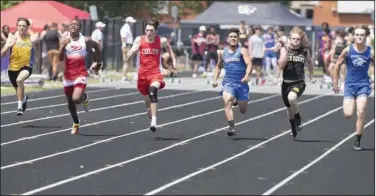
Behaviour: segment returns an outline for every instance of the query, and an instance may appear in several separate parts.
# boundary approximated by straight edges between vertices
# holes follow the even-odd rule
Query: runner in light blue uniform
[[[244,76],[245,75],[247,66],[241,53],[241,46],[238,46],[235,52],[229,51],[229,47],[224,48],[222,55],[222,59],[224,62],[225,75],[223,79],[222,84],[223,88],[220,94],[222,97],[224,91],[228,92],[236,98],[236,101],[248,101],[249,89],[249,87],[247,83],[242,83],[241,81]]]
[[[217,65],[214,74],[213,88],[219,84],[217,80],[220,74],[221,69],[220,66],[223,61],[225,71],[225,75],[222,84],[223,88],[220,94],[223,98],[225,105],[225,113],[229,124],[229,128],[227,132],[228,136],[236,135],[233,110],[232,107],[235,100],[239,106],[239,111],[244,114],[247,110],[249,90],[248,82],[252,71],[252,67],[251,60],[246,49],[240,46],[239,45],[239,29],[229,29],[229,32],[227,40],[229,45],[222,51],[224,52],[219,52]]]
[[[344,49],[338,59],[335,66],[333,78],[333,91],[338,94],[340,90],[338,86],[338,74],[341,63],[346,60],[347,73],[345,81],[343,108],[345,118],[348,119],[352,116],[355,104],[357,109],[356,136],[353,149],[357,151],[361,150],[360,145],[360,140],[364,129],[366,108],[368,97],[372,93],[370,79],[368,75],[368,70],[372,61],[374,64],[374,52],[372,48],[366,45],[366,38],[370,33],[370,29],[366,26],[356,26],[353,31],[354,43]]]

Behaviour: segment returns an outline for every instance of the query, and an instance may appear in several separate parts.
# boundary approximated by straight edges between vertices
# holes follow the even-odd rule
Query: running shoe
[[[23,115],[23,109],[22,108],[18,108],[17,111],[17,116],[19,116]]]
[[[157,130],[157,125],[152,125],[151,124],[150,129],[152,132],[156,132]]]
[[[72,130],[71,129],[71,134],[75,134],[74,135],[78,134],[79,130],[79,128],[80,124],[78,123],[73,123]]]
[[[234,128],[229,127],[227,131],[227,135],[229,136],[233,136],[237,134],[235,128],[233,127]]]
[[[355,142],[353,148],[355,151],[361,151],[362,149],[360,146],[360,142],[355,140]]]
[[[26,96],[26,99],[22,106],[22,110],[25,111],[27,107],[28,96]]]
[[[85,112],[89,112],[89,98],[88,93],[84,93],[86,97],[85,101],[83,103]]]

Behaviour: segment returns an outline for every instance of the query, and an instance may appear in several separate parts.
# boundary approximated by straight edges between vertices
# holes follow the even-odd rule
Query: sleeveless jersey
[[[160,37],[158,36],[155,37],[155,41],[152,43],[148,43],[146,39],[146,36],[141,36],[141,41],[139,49],[139,59],[140,67],[139,65],[138,75],[146,75],[161,74],[160,68],[161,62],[161,46]]]
[[[334,59],[338,59],[338,58],[342,52],[346,47],[346,40],[343,40],[342,43],[337,42],[334,50],[334,54],[333,57]]]
[[[233,84],[241,83],[241,79],[245,76],[246,72],[246,64],[243,57],[241,53],[241,46],[237,46],[239,47],[233,52],[229,51],[229,47],[224,48],[222,55],[222,59],[224,63],[225,75],[223,81],[224,82],[235,83]]]
[[[287,65],[284,67],[283,72],[283,79],[286,80],[304,80],[305,78],[304,66],[307,60],[307,50],[302,48],[295,50],[288,48],[288,54]]]
[[[369,83],[368,70],[370,65],[371,59],[371,47],[367,45],[367,49],[362,53],[357,52],[354,48],[354,44],[350,44],[349,51],[346,57],[346,60],[347,74],[345,83],[361,83],[359,84]]]
[[[81,76],[86,76],[88,75],[85,64],[85,60],[87,52],[85,39],[83,35],[81,33],[79,39],[75,41],[70,38],[71,40],[68,44],[65,49],[66,55],[66,59],[64,77],[67,80],[73,80]]]
[[[13,71],[17,71],[21,69],[22,67],[27,66],[31,67],[32,68],[34,60],[35,49],[33,47],[32,43],[30,39],[30,35],[27,36],[27,37],[23,39],[20,37],[18,37],[15,43],[10,49],[10,59],[9,70]],[[11,35],[14,36],[16,35]]]

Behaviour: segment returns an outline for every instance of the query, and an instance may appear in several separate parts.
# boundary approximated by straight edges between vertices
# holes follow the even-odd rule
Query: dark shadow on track
[[[248,137],[244,137],[242,138],[232,138],[232,140],[237,141],[251,140],[254,141],[265,141],[268,139],[266,138],[258,138]]]
[[[361,152],[362,151],[375,151],[375,149],[373,148],[362,148]]]
[[[50,126],[36,125],[27,125],[22,127],[23,128],[63,128],[60,126]]]
[[[314,143],[330,143],[335,141],[325,140],[309,140],[295,139],[294,141],[298,142],[302,142],[307,143],[305,142]]]
[[[160,137],[156,137],[152,140],[157,141],[179,141],[182,139],[178,138],[172,138]]]

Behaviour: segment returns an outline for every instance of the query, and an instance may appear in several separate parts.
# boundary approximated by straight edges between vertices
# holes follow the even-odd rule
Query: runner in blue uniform
[[[345,118],[348,119],[352,116],[355,104],[357,109],[356,134],[354,145],[354,150],[358,151],[361,150],[360,142],[364,127],[365,115],[365,110],[367,103],[367,99],[371,92],[371,84],[368,72],[371,62],[374,63],[374,51],[371,47],[366,45],[366,38],[370,33],[370,29],[366,26],[356,26],[353,31],[354,43],[344,49],[338,59],[335,65],[333,81],[333,91],[338,94],[340,90],[338,86],[338,74],[341,63],[346,60],[347,75],[345,81],[344,94],[343,109]]]
[[[222,51],[218,53],[218,61],[215,69],[213,81],[213,87],[218,87],[218,82],[217,80],[220,74],[221,68],[220,66],[223,62],[225,71],[225,75],[222,84],[223,88],[220,94],[223,98],[225,106],[225,114],[228,121],[229,127],[227,134],[229,136],[235,135],[236,133],[235,129],[234,116],[232,107],[235,100],[236,99],[240,112],[244,114],[247,110],[248,101],[249,97],[249,88],[248,83],[252,69],[251,59],[246,49],[240,46],[239,45],[239,29],[234,28],[229,30],[228,35],[227,41],[229,45]]]

